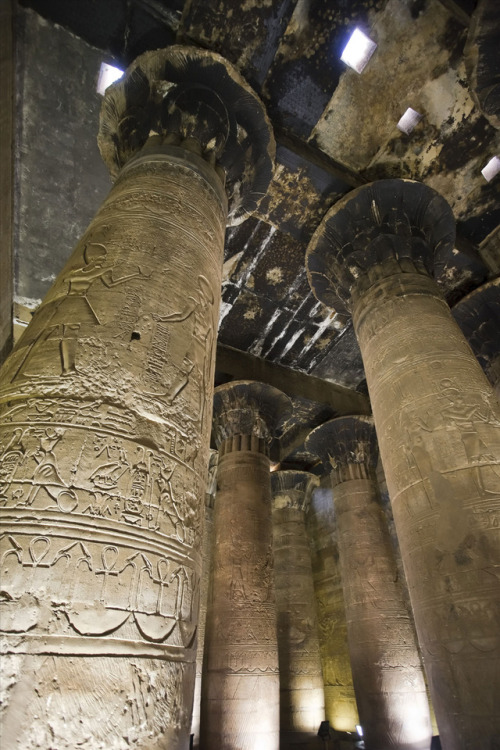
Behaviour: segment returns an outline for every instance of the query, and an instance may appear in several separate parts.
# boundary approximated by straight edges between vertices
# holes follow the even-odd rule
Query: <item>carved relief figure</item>
[[[42,329],[27,348],[26,353],[11,379],[14,381],[26,364],[36,346],[42,344],[56,334],[61,335],[60,348],[62,375],[67,375],[76,371],[76,352],[77,338],[82,324],[100,325],[101,321],[87,295],[93,284],[99,279],[108,289],[132,279],[144,275],[139,268],[137,272],[114,279],[112,267],[106,260],[107,249],[103,243],[89,242],[84,245],[82,257],[83,264],[74,270],[64,280],[68,285],[67,295],[53,304],[46,305],[50,310],[48,317],[43,320]],[[68,323],[68,319],[75,322]]]
[[[204,276],[200,275],[198,279],[198,287],[194,296],[189,296],[183,310],[160,317],[155,317],[160,322],[168,322],[173,323],[186,321],[191,318],[192,322],[192,333],[189,347],[184,356],[179,376],[172,384],[167,396],[167,402],[171,404],[187,385],[190,376],[194,369],[197,369],[201,379],[201,390],[203,395],[209,382],[210,356],[212,351],[214,331],[213,316],[214,297],[208,281]],[[200,421],[202,421],[205,399],[202,397]]]
[[[138,459],[132,464],[131,471],[131,484],[130,491],[124,502],[124,508],[122,514],[122,519],[128,523],[136,525],[141,525],[144,512],[144,503],[149,486],[150,470],[149,462],[151,451],[148,451],[146,457],[144,448],[138,446]]]
[[[54,448],[64,435],[65,430],[61,428],[47,428],[37,434],[39,446],[33,451],[27,451],[26,458],[32,457],[37,464],[32,477],[32,487],[26,500],[19,505],[31,506],[42,487],[57,504],[64,513],[75,509],[78,503],[78,499],[75,492],[69,488],[60,475]]]
[[[107,490],[114,489],[117,485],[119,480],[130,466],[122,443],[118,438],[114,438],[110,443],[104,442],[101,447],[95,446],[96,453],[95,457],[98,458],[104,454],[109,460],[109,462],[99,465],[90,476],[90,480],[94,486],[100,489]]]
[[[157,481],[160,491],[159,505],[161,510],[170,520],[174,528],[175,534],[180,542],[184,541],[184,530],[181,517],[179,515],[177,505],[175,501],[171,480],[173,476],[176,466],[173,462],[166,462],[161,466],[159,475]]]
[[[486,487],[480,464],[481,461],[489,462],[494,461],[494,456],[488,452],[488,447],[481,438],[478,431],[477,425],[481,423],[488,424],[498,428],[500,424],[493,415],[490,406],[483,397],[480,403],[465,399],[458,389],[450,387],[451,383],[447,380],[440,382],[440,387],[449,404],[442,409],[442,415],[446,423],[458,429],[469,465],[477,465],[474,474],[477,487],[480,495],[484,496],[490,494],[496,495],[500,494],[500,489],[491,490]],[[490,465],[489,470],[495,476],[496,482],[500,477],[500,472],[495,467]]]

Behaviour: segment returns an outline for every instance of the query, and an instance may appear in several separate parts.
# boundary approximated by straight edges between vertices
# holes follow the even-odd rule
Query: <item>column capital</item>
[[[500,329],[500,276],[482,285],[459,301],[451,310],[453,316],[463,333],[487,376],[494,385],[500,381],[500,343],[498,333]]]
[[[469,84],[469,90],[480,112],[494,128],[500,129],[500,83],[499,79],[500,69],[497,52],[499,28],[498,7],[497,0],[479,0],[471,18],[464,56]]]
[[[333,419],[328,421],[311,431],[305,441],[306,449],[320,458],[326,468],[330,470],[333,483],[337,484],[354,479],[364,479],[373,477],[378,457],[378,448],[373,419],[368,416],[347,416]]]
[[[278,426],[292,413],[292,403],[290,398],[277,389],[267,384],[253,381],[234,381],[215,388],[214,394],[213,423],[213,433],[216,444],[221,454],[228,452],[227,441],[244,437],[252,439],[245,441],[239,441],[238,446],[231,449],[244,450],[260,450],[269,443],[277,431]]]
[[[305,511],[309,508],[310,499],[313,489],[319,485],[319,477],[309,472],[303,471],[286,470],[271,472],[271,486],[273,494],[273,508],[276,510],[289,507],[301,511]]]
[[[234,67],[218,54],[193,47],[174,45],[169,48],[146,52],[138,57],[128,68],[123,78],[107,89],[101,109],[98,143],[103,159],[110,171],[112,178],[116,178],[123,166],[146,146],[164,151],[181,149],[201,158],[216,170],[225,186],[229,204],[228,224],[238,224],[255,210],[272,177],[275,143],[271,125],[261,101]]]
[[[310,285],[317,299],[336,310],[350,310],[358,297],[381,278],[407,273],[432,275],[435,266],[439,266],[442,257],[453,249],[455,237],[455,223],[451,209],[445,199],[429,187],[416,181],[397,179],[388,179],[374,182],[352,191],[330,209],[313,235],[306,254],[306,265]]]

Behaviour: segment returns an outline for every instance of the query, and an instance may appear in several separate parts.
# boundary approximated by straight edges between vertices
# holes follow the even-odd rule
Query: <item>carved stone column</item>
[[[311,555],[306,532],[305,515],[309,505],[311,491],[318,483],[318,478],[306,472],[296,471],[276,471],[271,474],[271,483],[273,494],[273,533],[280,683],[280,733],[298,732],[316,735],[321,722],[325,719],[325,703],[312,572]]]
[[[453,257],[454,223],[450,207],[434,190],[412,181],[384,180],[354,191],[329,211],[312,240],[307,253],[308,276],[317,297],[335,309],[350,307],[363,358],[376,428],[417,629],[443,748],[486,750],[500,733],[500,631],[498,624],[500,589],[497,571],[500,564],[500,407],[491,387],[430,274],[434,266]]]
[[[207,609],[201,715],[201,747],[205,750],[279,750],[279,682],[272,544],[272,505],[268,446],[277,425],[291,410],[291,400],[275,388],[256,382],[236,381],[216,388],[214,399],[214,435],[219,454],[219,460],[214,522],[215,530],[212,580]]]
[[[311,543],[313,578],[314,582],[319,633],[319,641],[324,685],[325,707],[325,717],[335,730],[354,732],[359,720],[353,685],[348,645],[345,607],[341,579],[337,537],[337,525],[333,507],[332,488],[318,487],[312,493],[310,510],[306,519]]]
[[[385,750],[390,747],[418,750],[429,750],[432,735],[425,683],[412,624],[398,582],[397,566],[391,544],[387,523],[380,505],[375,470],[378,454],[374,427],[369,417],[343,417],[329,421],[312,431],[306,441],[307,449],[321,458],[326,467],[330,464],[338,538],[339,554],[347,622],[347,630],[354,686],[360,719],[367,747],[371,750]]]
[[[465,336],[486,375],[493,386],[496,396],[500,401],[500,277],[486,283],[466,296],[452,308],[452,314]]]
[[[99,137],[100,152],[117,181],[2,371],[1,403],[1,519],[6,528],[1,549],[4,673],[8,675],[2,736],[8,747],[109,748],[185,748],[188,742],[194,679],[200,569],[200,529],[204,504],[224,235],[227,218],[235,222],[252,210],[271,175],[273,140],[263,106],[236,71],[217,54],[175,46],[143,55],[132,64],[124,78],[107,91],[102,110]]]

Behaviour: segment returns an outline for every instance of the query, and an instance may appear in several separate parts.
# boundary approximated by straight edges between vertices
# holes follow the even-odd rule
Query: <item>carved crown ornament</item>
[[[214,392],[213,425],[213,433],[215,441],[218,447],[226,440],[237,435],[253,435],[263,439],[268,443],[277,434],[279,427],[291,414],[292,404],[288,396],[270,385],[253,381],[234,381],[217,387]]]
[[[336,418],[328,421],[311,431],[306,439],[305,444],[308,451],[319,457],[323,464],[326,472],[338,471],[348,465],[357,464],[364,466],[369,471],[374,471],[378,458],[378,447],[375,429],[372,417],[366,416],[346,416]]]
[[[152,136],[157,136],[164,146],[184,146],[194,150],[222,176],[229,202],[228,224],[239,224],[254,210],[266,192],[273,173],[275,142],[271,125],[261,101],[234,67],[218,54],[193,47],[174,45],[168,48],[144,53],[131,64],[122,78],[106,90],[101,110],[98,143],[102,157],[114,180],[128,160],[138,154]]]
[[[442,265],[448,264],[455,243],[455,221],[450,207],[445,199],[430,187],[416,181],[397,179],[388,179],[374,182],[353,190],[330,209],[313,235],[306,254],[306,267],[310,285],[317,299],[337,311],[351,311],[354,295],[358,295],[378,278],[401,273],[420,273],[432,276],[437,274]]]

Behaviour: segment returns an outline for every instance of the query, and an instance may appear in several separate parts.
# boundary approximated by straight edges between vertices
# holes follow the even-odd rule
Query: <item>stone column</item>
[[[227,218],[235,222],[251,211],[271,174],[273,141],[263,107],[236,71],[217,54],[175,46],[140,56],[104,97],[99,136],[100,151],[116,183],[1,372],[1,519],[6,528],[1,540],[3,667],[7,685],[2,736],[8,747],[109,748],[187,747],[193,694],[201,553],[200,530],[204,504],[224,235]]]
[[[452,308],[452,314],[467,340],[485,373],[492,385],[496,396],[500,401],[500,277],[484,284],[466,296]]]
[[[341,582],[337,537],[337,527],[333,506],[332,489],[321,486],[313,491],[307,521],[309,536],[311,540],[312,564],[319,632],[319,641],[324,683],[325,709],[326,718],[335,730],[354,732],[359,720],[353,685],[347,637],[346,614]]]
[[[329,421],[312,431],[306,441],[306,448],[320,457],[326,467],[330,464],[338,538],[339,554],[347,622],[347,630],[354,686],[360,721],[367,746],[371,750],[385,750],[390,747],[418,750],[429,750],[432,734],[424,678],[412,623],[404,602],[388,528],[380,503],[375,471],[378,454],[374,427],[370,417],[343,417]]]
[[[412,181],[384,180],[352,192],[329,211],[308,247],[307,262],[310,281],[317,297],[334,309],[352,309],[354,325],[363,358],[383,466],[385,472],[416,624],[443,748],[488,750],[500,734],[500,630],[498,624],[500,592],[498,572],[500,561],[500,407],[491,386],[451,314],[430,271],[453,258],[454,224],[452,213],[444,199],[427,186]]]
[[[296,471],[276,471],[271,474],[271,483],[273,494],[273,541],[275,574],[280,684],[280,726],[282,742],[286,733],[307,733],[316,736],[321,722],[325,719],[325,704],[312,571],[311,556],[305,525],[305,515],[309,506],[311,491],[318,483],[318,478],[308,472]]]
[[[275,388],[256,382],[236,381],[216,388],[214,399],[214,435],[219,454],[219,460],[214,522],[214,550],[212,576],[207,612],[202,690],[200,745],[204,750],[279,750],[279,682],[272,544],[272,504],[270,479],[269,442],[279,422],[288,416],[291,409],[291,400]]]

